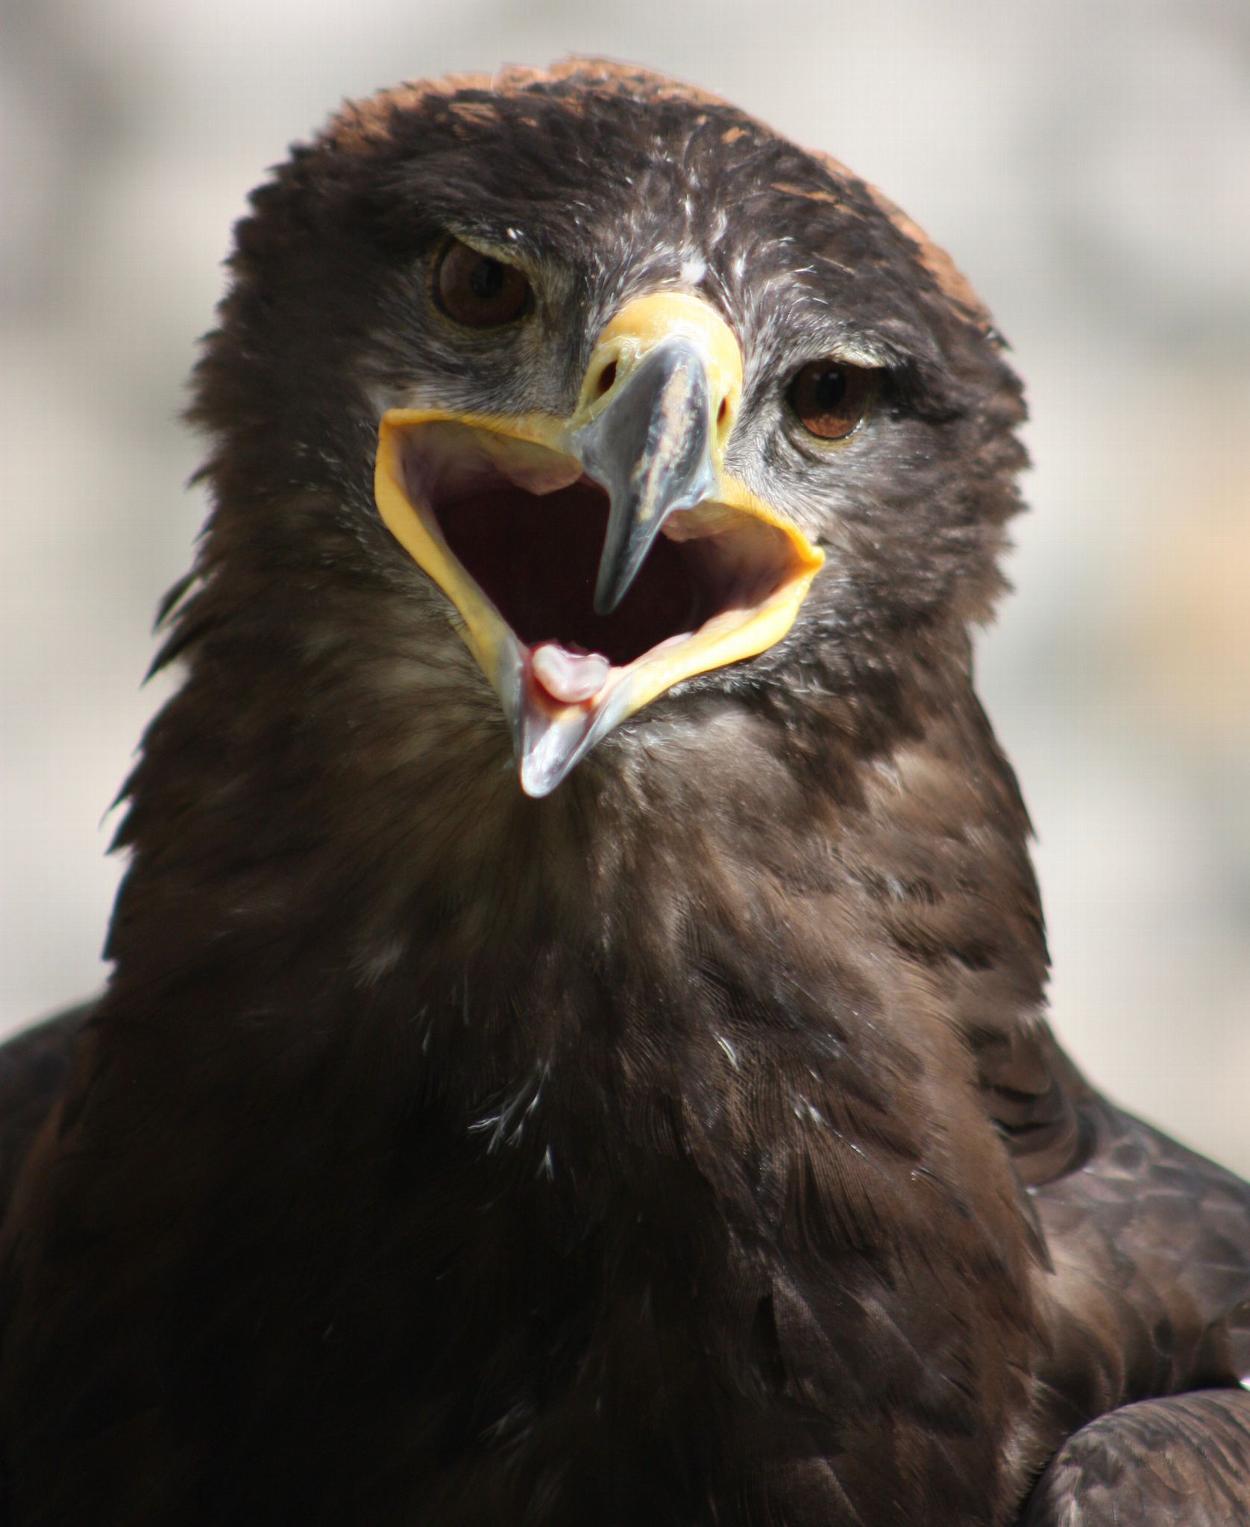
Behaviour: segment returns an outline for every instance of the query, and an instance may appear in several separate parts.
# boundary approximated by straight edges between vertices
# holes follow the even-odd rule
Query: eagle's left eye
[[[456,322],[471,328],[492,328],[513,322],[529,311],[532,293],[528,280],[520,270],[453,239],[444,246],[436,260],[433,283],[434,297],[440,309]]]
[[[864,418],[872,402],[876,387],[877,373],[873,369],[855,366],[831,359],[822,359],[803,366],[794,377],[786,394],[792,409],[808,432],[823,440],[839,440],[851,434]]]

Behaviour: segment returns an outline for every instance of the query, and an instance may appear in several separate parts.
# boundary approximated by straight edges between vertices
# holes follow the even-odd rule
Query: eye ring
[[[845,440],[858,429],[870,410],[878,389],[879,373],[875,368],[855,366],[831,356],[805,364],[796,372],[787,389],[786,397],[792,411],[807,433],[823,441],[834,442]]]
[[[465,327],[475,329],[499,328],[518,321],[531,311],[533,303],[532,289],[526,276],[518,268],[472,247],[453,237],[442,245],[434,259],[431,281],[431,293],[435,304],[448,318]]]

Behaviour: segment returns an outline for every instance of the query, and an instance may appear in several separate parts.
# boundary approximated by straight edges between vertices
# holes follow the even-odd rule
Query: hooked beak
[[[724,472],[724,453],[742,394],[742,357],[735,337],[710,304],[690,294],[665,292],[633,300],[610,321],[596,345],[570,418],[478,416],[439,410],[389,410],[380,422],[374,493],[384,523],[459,610],[466,642],[498,694],[512,728],[521,786],[531,797],[549,794],[598,741],[624,719],[685,678],[757,655],[785,637],[824,557],[788,519]]]
[[[612,403],[572,439],[585,471],[608,491],[610,504],[606,537],[595,586],[594,609],[601,615],[611,614],[620,604],[668,517],[677,511],[692,508],[715,495],[716,477],[711,450],[711,409],[707,374],[700,352],[688,339],[678,335],[657,345],[638,364]]]

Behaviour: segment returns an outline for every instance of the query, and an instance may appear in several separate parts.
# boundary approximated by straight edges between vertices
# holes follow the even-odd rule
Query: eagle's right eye
[[[532,294],[528,280],[520,270],[453,239],[442,248],[436,260],[433,279],[433,292],[436,303],[447,316],[466,327],[482,329],[502,326],[523,317],[530,310]]]

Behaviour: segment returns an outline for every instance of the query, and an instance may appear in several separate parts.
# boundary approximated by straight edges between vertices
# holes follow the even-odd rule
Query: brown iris
[[[788,399],[796,415],[810,433],[823,440],[838,440],[850,435],[863,419],[872,401],[876,383],[876,371],[823,358],[807,364],[798,371],[790,385]]]
[[[460,324],[473,328],[497,327],[514,321],[529,311],[531,291],[527,278],[517,268],[452,239],[440,252],[435,265],[433,288],[436,302],[443,312]]]

